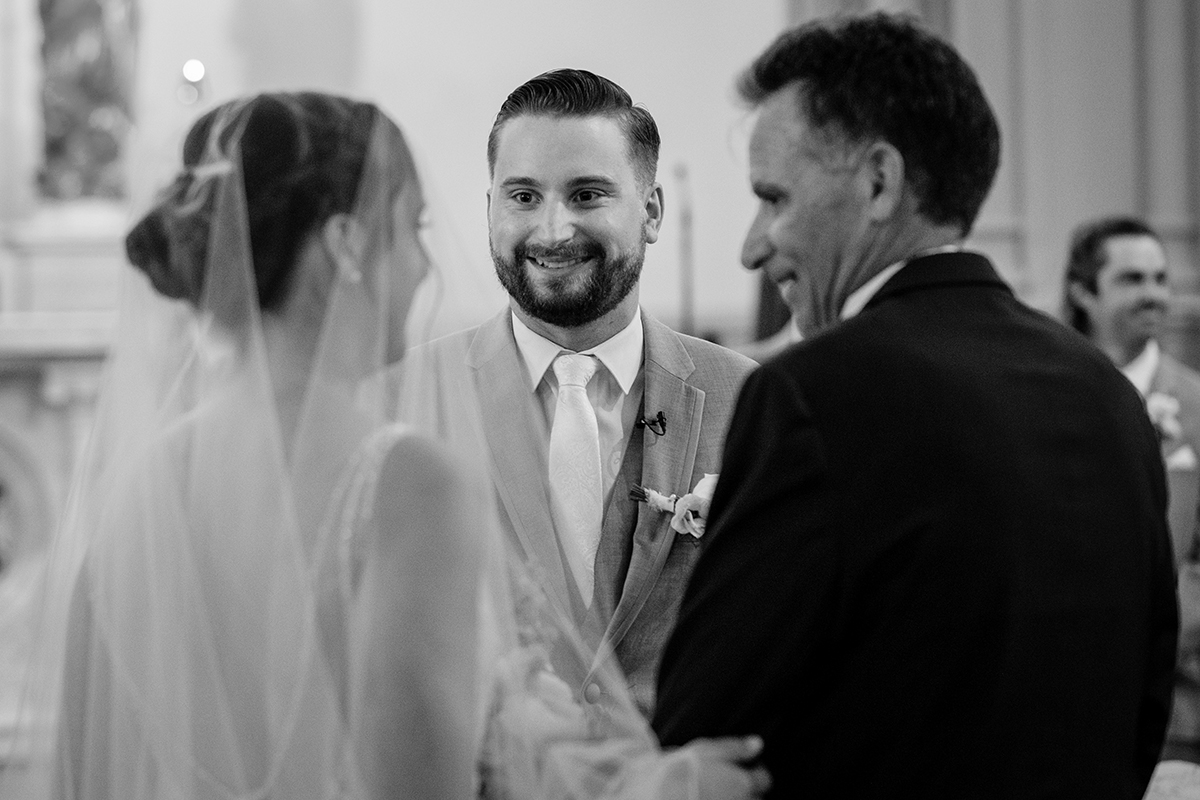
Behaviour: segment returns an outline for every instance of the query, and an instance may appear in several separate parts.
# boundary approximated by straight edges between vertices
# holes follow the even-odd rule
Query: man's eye
[[[527,204],[533,202],[534,197],[531,191],[519,191],[512,194],[512,199],[516,202],[522,204]]]
[[[577,193],[576,198],[580,203],[589,203],[597,201],[601,198],[601,194],[597,191],[588,189],[589,190],[583,190]]]

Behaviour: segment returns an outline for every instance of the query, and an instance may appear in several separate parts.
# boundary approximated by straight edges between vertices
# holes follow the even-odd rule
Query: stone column
[[[41,124],[40,119],[40,25],[37,15],[37,4],[28,0],[0,0],[0,232],[11,221],[31,213],[36,198],[35,185],[37,168],[40,163]]]

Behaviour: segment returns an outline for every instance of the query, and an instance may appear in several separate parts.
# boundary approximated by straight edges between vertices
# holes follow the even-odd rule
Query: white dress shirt
[[[937,247],[922,251],[905,260],[893,263],[874,276],[852,293],[846,300],[840,313],[840,319],[845,320],[857,315],[864,308],[887,281],[911,261],[921,257],[943,253],[956,252],[962,251],[961,245],[954,244]]]
[[[603,508],[607,507],[642,400],[644,385],[643,357],[644,349],[644,334],[640,309],[626,327],[604,342],[583,352],[595,357],[601,365],[587,387],[587,394],[596,413],[599,437],[603,486]],[[571,352],[530,329],[516,315],[512,314],[513,331],[518,351],[527,370],[530,389],[538,398],[545,424],[543,442],[548,443],[556,406],[558,384],[551,364],[560,353]]]
[[[1142,352],[1122,368],[1121,370],[1144,398],[1149,394],[1152,382],[1160,361],[1160,349],[1158,343],[1152,339],[1147,342]]]

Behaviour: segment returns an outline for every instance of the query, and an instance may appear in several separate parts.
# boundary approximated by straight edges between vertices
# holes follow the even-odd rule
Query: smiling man
[[[1147,401],[1147,407],[1159,432],[1170,490],[1168,518],[1175,550],[1181,617],[1181,625],[1175,695],[1163,758],[1200,762],[1200,507],[1200,375],[1161,350],[1158,341],[1167,312],[1170,295],[1166,253],[1159,235],[1143,220],[1119,216],[1091,220],[1078,226],[1072,237],[1065,278],[1064,313],[1070,324],[1093,341],[1120,368]]]
[[[663,659],[655,726],[665,746],[712,735],[761,734],[774,797],[1141,798],[1152,772],[1167,722],[1176,633],[1174,578],[1164,512],[1166,494],[1157,441],[1136,392],[1106,357],[1063,325],[1021,304],[984,255],[962,249],[999,164],[998,124],[973,72],[957,52],[907,17],[875,14],[815,21],[781,35],[747,70],[740,89],[758,113],[750,143],[750,182],[760,206],[743,248],[744,265],[764,271],[782,287],[807,338],[751,373],[738,399],[701,555]]]
[[[502,520],[517,547],[536,564],[546,593],[575,623],[589,649],[615,652],[641,711],[650,713],[660,653],[700,547],[697,537],[672,528],[672,516],[631,498],[631,489],[644,486],[665,495],[687,495],[707,473],[716,473],[734,397],[753,362],[714,344],[675,333],[639,309],[638,285],[646,246],[656,241],[663,218],[663,189],[655,180],[660,135],[652,117],[613,82],[583,70],[558,70],[535,77],[512,92],[499,110],[488,141],[490,246],[498,278],[510,295],[509,308],[479,327],[452,337],[463,348],[478,391]],[[567,675],[587,702],[601,701],[602,687],[585,675]]]
[[[1157,348],[1155,341],[1161,330],[1169,299],[1166,253],[1158,236],[1144,221],[1127,217],[1111,217],[1083,223],[1073,234],[1065,281],[1064,304],[1069,323],[1089,338],[1120,367],[1126,368],[1140,357],[1147,358],[1147,347],[1152,354]]]

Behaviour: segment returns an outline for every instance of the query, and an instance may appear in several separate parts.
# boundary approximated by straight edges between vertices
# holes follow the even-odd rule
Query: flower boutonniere
[[[1176,398],[1163,392],[1152,392],[1146,399],[1147,411],[1161,441],[1165,443],[1172,441],[1182,434],[1182,427],[1178,418],[1180,404]]]
[[[1200,460],[1190,444],[1183,440],[1183,429],[1178,417],[1181,406],[1176,398],[1163,392],[1153,392],[1146,399],[1147,412],[1158,435],[1162,448],[1167,471],[1194,471],[1200,464]]]
[[[687,533],[698,539],[703,536],[706,526],[706,520],[719,474],[705,473],[691,492],[679,497],[674,494],[666,495],[648,487],[636,486],[630,491],[630,497],[636,501],[646,503],[652,508],[661,512],[672,514],[671,528],[680,533]]]

